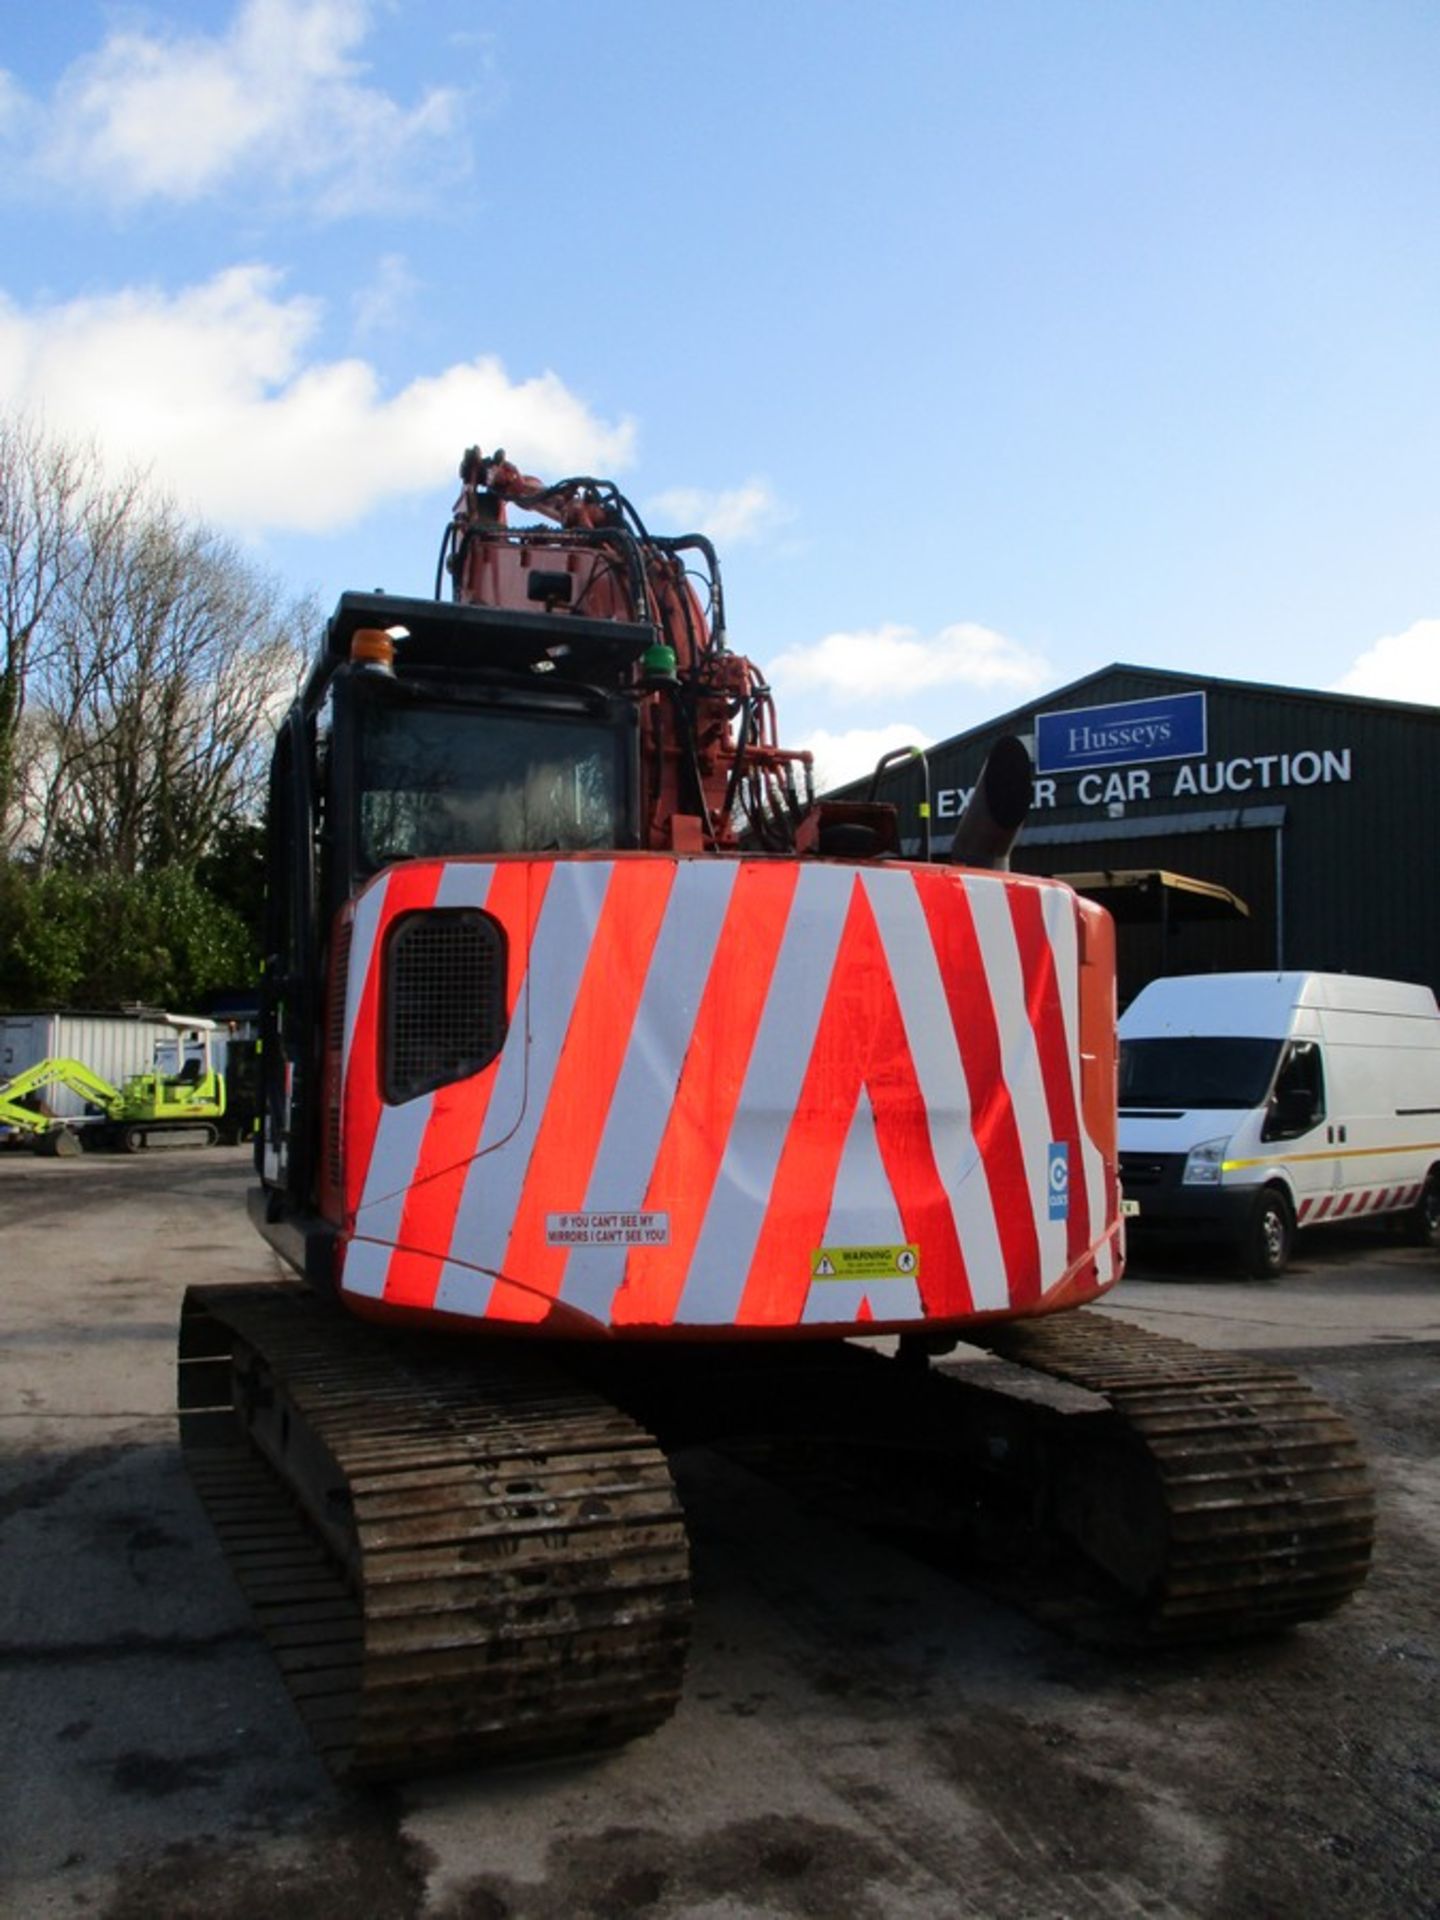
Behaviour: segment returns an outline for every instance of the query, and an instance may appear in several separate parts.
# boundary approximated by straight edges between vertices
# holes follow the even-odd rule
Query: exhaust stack
[[[947,859],[953,863],[1001,871],[1009,870],[1011,852],[1031,806],[1033,765],[1028,750],[1016,735],[1003,735],[994,743],[955,830]]]

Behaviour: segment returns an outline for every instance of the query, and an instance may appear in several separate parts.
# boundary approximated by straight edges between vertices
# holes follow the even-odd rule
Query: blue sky
[[[711,531],[724,560],[732,642],[770,670],[788,744],[816,743],[829,778],[847,777],[897,741],[940,739],[1113,661],[1440,702],[1440,10],[1391,0],[1051,4],[726,0],[726,4],[288,0],[37,8],[9,0],[0,24],[0,407],[34,409],[58,432],[95,437],[115,462],[136,462],[297,590],[428,592],[463,447],[501,445],[531,472],[612,474],[659,529]]]

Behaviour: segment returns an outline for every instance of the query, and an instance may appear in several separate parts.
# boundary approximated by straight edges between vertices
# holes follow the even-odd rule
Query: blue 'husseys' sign
[[[1206,711],[1204,690],[1036,715],[1036,764],[1039,773],[1057,773],[1140,762],[1204,756],[1206,752]]]

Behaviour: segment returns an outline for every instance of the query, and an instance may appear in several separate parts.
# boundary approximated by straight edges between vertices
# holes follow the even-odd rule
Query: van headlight
[[[1198,1144],[1187,1153],[1182,1176],[1182,1185],[1214,1185],[1220,1182],[1223,1158],[1228,1144],[1228,1135]]]

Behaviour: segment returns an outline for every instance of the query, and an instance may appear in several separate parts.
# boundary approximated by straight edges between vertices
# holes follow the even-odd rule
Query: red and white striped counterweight
[[[932,865],[639,853],[414,861],[379,874],[343,912],[332,947],[321,1202],[340,1234],[342,1298],[367,1316],[535,1327],[561,1335],[673,1336],[957,1330],[977,1319],[1081,1304],[1118,1279],[1113,934],[1107,915],[1058,882]]]

